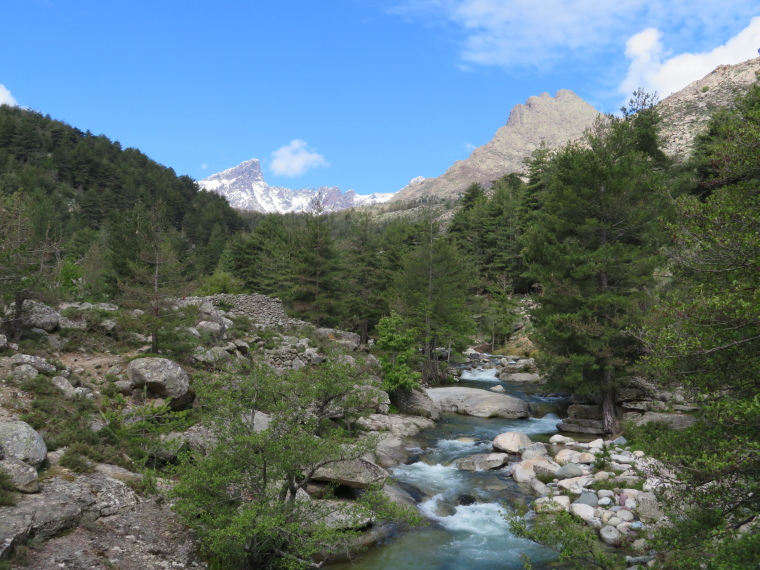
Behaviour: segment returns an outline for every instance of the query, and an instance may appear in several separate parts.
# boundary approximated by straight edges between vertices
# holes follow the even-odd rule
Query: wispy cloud
[[[472,153],[477,147],[471,143],[465,142],[464,145],[465,150],[469,153]]]
[[[209,168],[209,165],[205,163],[204,163],[200,165],[201,170],[205,170]]]
[[[10,91],[2,84],[0,84],[0,105],[5,105],[16,106],[17,104],[16,100],[12,96]]]
[[[717,45],[751,17],[759,14],[756,0],[638,0],[619,0],[607,2],[595,0],[545,0],[539,3],[532,0],[404,0],[394,9],[395,13],[427,21],[442,21],[454,25],[463,36],[460,52],[462,63],[469,65],[516,67],[548,67],[555,62],[589,58],[602,52],[623,56],[625,39],[646,28],[652,27],[672,32],[678,50],[699,40],[704,45]]]
[[[757,50],[760,46],[760,16],[752,19],[749,25],[722,45],[702,53],[689,53],[673,54],[666,49],[662,39],[668,37],[657,28],[648,28],[630,37],[626,43],[626,57],[631,60],[627,75],[620,85],[620,92],[629,96],[636,88],[641,87],[650,92],[656,91],[662,98],[681,89],[693,81],[704,76],[719,65],[739,63],[757,55]]]
[[[322,155],[312,151],[304,140],[295,139],[288,144],[278,149],[271,153],[270,169],[275,175],[288,176],[293,177],[302,175],[311,169],[323,166],[327,167],[329,164]]]

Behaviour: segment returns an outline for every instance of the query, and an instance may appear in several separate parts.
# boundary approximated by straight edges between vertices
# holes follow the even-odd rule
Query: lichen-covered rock
[[[171,398],[169,405],[174,409],[181,409],[192,403],[194,397],[190,389],[189,378],[186,372],[176,363],[170,360],[162,358],[140,358],[130,362],[126,371],[127,376],[135,388],[145,387],[150,392],[163,398]]]
[[[339,484],[354,488],[361,489],[365,488],[373,484],[383,484],[389,475],[384,469],[367,459],[360,458],[358,459],[341,461],[329,464],[318,469],[313,478],[317,480],[325,481]]]
[[[21,365],[14,367],[7,376],[6,381],[12,384],[18,384],[26,380],[32,379],[37,377],[39,373],[35,368],[28,364],[21,364]]]
[[[16,490],[26,493],[35,493],[39,491],[39,484],[37,470],[31,466],[17,459],[6,459],[0,461],[0,469],[9,474],[11,478],[11,483]]]
[[[62,391],[66,399],[74,399],[78,397],[78,394],[75,387],[65,378],[61,376],[56,376],[51,379],[52,384]]]
[[[357,420],[357,425],[363,429],[368,431],[379,432],[387,431],[396,436],[413,436],[418,434],[421,430],[435,427],[435,423],[429,419],[417,416],[372,414],[368,416]]]
[[[41,373],[54,373],[56,369],[55,365],[50,364],[40,357],[24,354],[16,354],[10,358],[10,362],[14,365],[19,366],[25,364],[31,366]]]
[[[0,459],[16,459],[35,467],[39,467],[47,457],[47,449],[44,440],[30,425],[22,421],[10,421],[8,422],[0,422]]]
[[[22,312],[22,325],[27,328],[40,328],[47,332],[52,332],[59,326],[60,314],[54,309],[42,303],[32,300],[28,300],[24,302]]]

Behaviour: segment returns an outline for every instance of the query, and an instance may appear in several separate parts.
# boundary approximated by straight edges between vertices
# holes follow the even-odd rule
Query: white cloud
[[[208,169],[209,165],[205,163],[203,163],[200,168],[202,169],[200,170],[204,170]]]
[[[329,164],[322,155],[311,151],[304,140],[294,139],[287,145],[280,148],[271,153],[270,169],[275,175],[290,176],[298,176],[302,175],[311,169],[322,166],[328,167]]]
[[[477,147],[471,143],[465,142],[464,145],[465,150],[470,153],[472,153]]]
[[[622,55],[624,39],[645,28],[658,28],[677,37],[682,51],[696,43],[717,45],[758,12],[757,0],[630,0],[601,1],[594,0],[477,0],[402,0],[402,4],[395,9],[394,13],[430,21],[443,21],[453,25],[465,34],[459,55],[465,64],[523,67],[550,66],[553,62],[587,58],[603,52]]]
[[[2,84],[0,84],[0,105],[5,105],[16,106],[17,104],[16,100],[12,96],[10,91]]]
[[[664,34],[658,29],[648,28],[630,37],[626,43],[626,55],[631,61],[626,78],[622,81],[619,90],[629,96],[637,87],[642,87],[649,92],[657,92],[661,98],[681,89],[693,81],[701,78],[721,64],[735,64],[757,56],[760,45],[760,16],[752,19],[749,25],[722,45],[704,53],[684,53],[673,55],[666,50],[663,43]]]

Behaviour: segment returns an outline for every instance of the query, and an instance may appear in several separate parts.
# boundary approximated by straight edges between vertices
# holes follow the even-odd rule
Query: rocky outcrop
[[[114,482],[105,483],[99,476],[82,476],[70,486],[83,487],[92,482],[95,486],[90,496],[96,501],[93,505],[83,496],[78,500],[75,492],[65,491],[71,494],[79,509],[65,509],[65,514],[71,517],[68,524],[58,524],[61,528],[78,519],[86,524],[75,528],[69,527],[61,534],[25,552],[25,566],[38,570],[58,570],[62,568],[97,570],[106,570],[117,567],[121,570],[174,569],[191,569],[208,567],[197,555],[198,545],[193,535],[180,523],[168,504],[161,504],[152,500],[132,501],[129,497],[129,489]],[[102,516],[97,505],[105,503],[105,484],[114,489],[126,490],[125,499],[118,502],[118,512]],[[25,507],[26,521],[21,517],[15,519],[19,526],[26,526],[29,530],[27,537],[35,535],[40,522],[35,516],[39,509],[32,511]],[[4,540],[10,536],[1,530]],[[8,528],[0,521],[0,529]],[[16,534],[16,541],[23,535]]]
[[[194,397],[190,389],[189,378],[186,372],[176,363],[170,360],[162,358],[140,358],[131,361],[127,367],[126,373],[134,388],[146,388],[148,392],[164,398],[171,398],[169,405],[174,409],[182,409],[192,403]]]
[[[134,492],[123,483],[98,473],[90,475],[80,476],[72,481],[57,477],[42,483],[41,492],[33,495],[22,495],[17,502],[16,506],[0,509],[0,559],[8,558],[16,546],[33,537],[46,540],[78,525],[82,522],[94,521],[101,517],[114,515],[125,509],[133,507],[137,504],[138,500]]]
[[[455,387],[447,387],[445,388],[430,388],[425,391],[442,411],[450,411],[472,416],[486,418],[496,417],[510,419],[530,417],[527,403],[522,400],[503,394],[499,394],[473,388]]]

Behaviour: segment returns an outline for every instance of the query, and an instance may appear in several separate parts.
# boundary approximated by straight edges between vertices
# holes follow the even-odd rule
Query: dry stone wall
[[[182,300],[185,304],[201,305],[205,302],[211,302],[215,307],[236,315],[248,317],[257,324],[269,326],[284,326],[293,325],[300,326],[309,324],[299,320],[289,318],[286,314],[281,300],[261,294],[218,294],[213,296],[201,297],[188,297]]]

